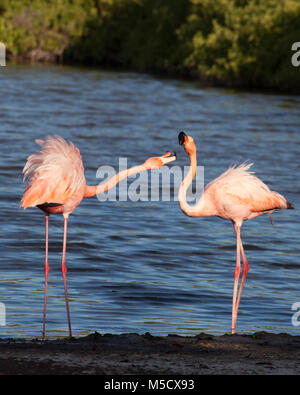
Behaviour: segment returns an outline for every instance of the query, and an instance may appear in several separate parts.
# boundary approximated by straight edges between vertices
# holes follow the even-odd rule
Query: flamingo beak
[[[176,152],[172,153],[171,152],[167,152],[167,153],[161,156],[160,159],[162,160],[163,164],[166,164],[176,160]]]
[[[188,137],[183,131],[179,133],[178,137],[179,145],[183,145],[187,143],[189,140],[188,141]]]

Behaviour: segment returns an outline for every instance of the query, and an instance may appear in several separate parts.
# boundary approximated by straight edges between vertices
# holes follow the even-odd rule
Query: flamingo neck
[[[178,196],[179,204],[182,211],[188,216],[194,217],[198,217],[214,215],[215,214],[211,213],[205,205],[204,193],[202,193],[201,197],[195,204],[191,205],[187,202],[186,197],[187,190],[191,184],[193,179],[196,174],[197,166],[196,151],[189,155],[190,159],[190,167],[188,173],[182,182],[179,189]]]
[[[120,181],[133,175],[141,172],[147,170],[147,169],[144,164],[142,164],[122,171],[117,174],[111,178],[106,182],[97,186],[90,186],[86,185],[86,187],[84,197],[92,197],[99,194],[103,193],[109,190],[119,183]]]

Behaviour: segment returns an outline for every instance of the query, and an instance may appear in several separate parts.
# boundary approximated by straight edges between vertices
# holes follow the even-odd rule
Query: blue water
[[[6,325],[0,327],[0,337],[31,338],[41,337],[44,287],[44,216],[38,208],[20,209],[19,204],[23,192],[22,169],[28,156],[38,148],[34,140],[54,133],[71,140],[81,150],[88,184],[99,184],[95,171],[102,165],[118,166],[119,157],[127,158],[129,167],[139,164],[149,157],[164,154],[167,150],[178,151],[176,165],[183,167],[189,160],[177,142],[178,132],[182,130],[193,136],[198,148],[198,163],[204,166],[205,182],[212,180],[232,163],[250,160],[257,175],[273,189],[282,194],[298,208],[273,214],[275,226],[271,226],[266,215],[243,224],[242,236],[250,268],[246,281],[240,306],[237,328],[238,332],[247,333],[261,330],[299,334],[300,328],[292,325],[292,304],[300,301],[300,243],[299,228],[300,188],[300,98],[295,96],[244,92],[204,87],[197,82],[161,78],[130,72],[114,72],[58,66],[33,66],[9,65],[0,69],[1,102],[0,111],[0,274],[0,302],[6,306]],[[101,333],[140,333],[193,335],[203,331],[215,334],[230,332],[233,277],[235,265],[235,234],[231,223],[217,218],[187,218],[180,210],[177,201],[115,201],[99,202],[95,197],[83,201],[69,219],[67,252],[68,284],[73,335],[84,335],[96,330]],[[63,225],[63,216],[51,216],[49,231],[49,261],[50,265],[47,314],[47,336],[51,338],[68,335],[63,285],[60,269]]]

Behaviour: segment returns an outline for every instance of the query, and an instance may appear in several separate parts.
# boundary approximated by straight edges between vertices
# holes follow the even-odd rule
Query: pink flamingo
[[[45,272],[45,286],[44,303],[43,326],[42,338],[44,339],[45,335],[46,308],[47,298],[47,288],[49,268],[48,259],[48,227],[50,214],[62,214],[64,218],[64,229],[62,263],[62,272],[64,284],[65,296],[70,338],[72,336],[66,278],[67,269],[65,260],[66,256],[67,228],[68,217],[80,203],[84,198],[94,196],[107,191],[113,187],[123,179],[146,170],[160,169],[163,165],[176,159],[176,155],[169,152],[162,156],[150,158],[140,165],[125,170],[120,172],[103,184],[96,186],[88,186],[86,183],[83,164],[79,149],[75,147],[72,142],[68,143],[62,138],[58,136],[48,136],[46,140],[36,140],[36,143],[42,146],[42,150],[29,156],[23,170],[24,178],[27,182],[24,194],[21,200],[20,207],[37,207],[44,211],[46,222]]]
[[[236,323],[239,305],[243,287],[249,267],[244,250],[240,234],[240,231],[243,221],[254,218],[267,213],[270,214],[275,210],[286,209],[294,209],[293,205],[277,192],[272,191],[248,169],[253,165],[244,163],[238,166],[229,167],[225,172],[206,186],[202,195],[196,204],[192,206],[187,203],[186,196],[186,192],[196,173],[197,162],[196,155],[196,146],[192,137],[188,136],[183,132],[178,135],[179,140],[179,144],[183,146],[190,159],[190,168],[187,175],[181,184],[178,194],[179,205],[181,209],[187,216],[196,217],[200,217],[215,216],[232,221],[236,234],[236,266],[234,274],[234,282],[232,308],[232,317],[231,334],[236,333]],[[243,272],[238,292],[238,284],[241,270],[240,259],[240,254],[242,255],[243,265]]]

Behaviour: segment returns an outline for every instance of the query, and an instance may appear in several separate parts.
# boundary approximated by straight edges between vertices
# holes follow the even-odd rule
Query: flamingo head
[[[164,165],[168,163],[176,160],[176,153],[167,152],[167,153],[159,157],[152,157],[146,160],[144,164],[147,170],[155,170],[159,169]]]
[[[190,155],[196,152],[196,146],[194,140],[191,136],[187,136],[183,131],[181,132],[180,132],[178,136],[179,144],[184,146],[184,148],[187,154]]]

